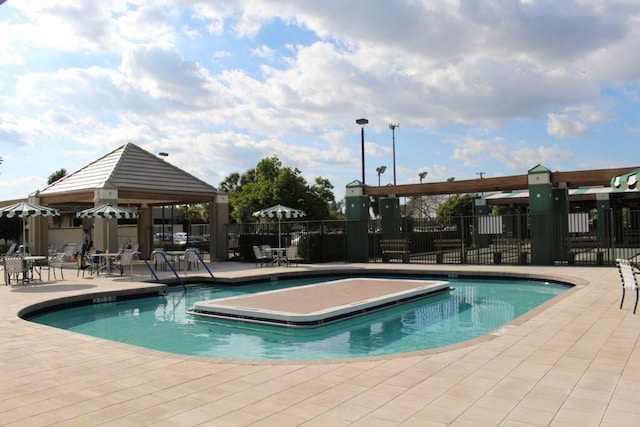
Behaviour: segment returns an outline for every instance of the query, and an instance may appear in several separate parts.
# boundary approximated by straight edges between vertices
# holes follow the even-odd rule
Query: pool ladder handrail
[[[186,255],[186,252],[194,253],[196,256],[198,260],[204,267],[216,284],[217,284],[217,280],[208,267],[201,256],[199,252],[194,248],[188,248],[184,251]]]
[[[166,255],[163,250],[154,250],[151,255],[160,255],[164,259],[165,265],[169,266],[170,269],[174,274],[185,291],[186,291],[186,286],[184,282],[180,276],[178,274],[171,263],[169,261],[166,256]],[[154,272],[154,277],[155,275],[157,279],[157,277]]]
[[[158,277],[146,258],[144,257],[142,253],[138,251],[136,251],[132,252],[132,258],[134,256],[133,255],[137,255],[139,260],[142,260],[148,268],[150,272],[154,278],[156,282],[160,281]],[[131,278],[133,278],[133,262],[131,265]]]

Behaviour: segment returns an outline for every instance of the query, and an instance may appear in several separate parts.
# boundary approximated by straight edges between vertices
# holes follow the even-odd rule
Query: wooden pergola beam
[[[455,181],[383,186],[365,186],[365,194],[369,196],[386,196],[393,195],[401,197],[406,196],[423,196],[449,194],[474,193],[501,191],[528,190],[527,175],[509,176]],[[640,167],[632,167],[576,171],[570,172],[551,172],[551,178],[552,186],[557,187],[566,185],[568,189],[589,186],[603,186],[608,187],[612,178],[618,175],[629,172]]]

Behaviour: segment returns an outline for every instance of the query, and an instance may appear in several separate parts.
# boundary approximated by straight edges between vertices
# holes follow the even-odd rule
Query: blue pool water
[[[221,298],[334,280],[339,277],[318,277],[293,279],[232,287],[228,286],[197,285],[182,289],[170,289],[168,295],[146,297],[107,303],[73,307],[46,313],[33,317],[32,321],[78,333],[172,353],[229,359],[262,360],[301,360],[361,357],[407,352],[444,346],[461,342],[492,332],[510,321],[567,290],[566,286],[533,281],[447,279],[455,289],[451,292],[314,329],[291,329],[274,326],[242,323],[230,320],[204,319],[187,314],[187,310],[197,301]]]

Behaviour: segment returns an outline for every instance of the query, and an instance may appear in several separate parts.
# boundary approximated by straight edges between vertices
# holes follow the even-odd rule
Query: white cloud
[[[621,84],[631,103],[640,79],[640,58],[632,54],[640,34],[640,3],[630,0],[558,3],[550,0],[526,2],[516,0],[427,2],[400,0],[390,3],[355,0],[347,6],[342,0],[297,1],[116,0],[107,3],[54,0],[47,2],[6,2],[0,21],[1,77],[0,101],[11,114],[0,117],[4,141],[18,147],[35,142],[71,141],[105,149],[130,141],[171,151],[171,161],[219,180],[226,171],[244,170],[255,165],[262,156],[274,154],[304,169],[305,174],[359,177],[359,129],[353,121],[360,116],[368,117],[366,150],[368,170],[383,163],[391,169],[389,120],[402,122],[398,134],[398,171],[412,183],[421,164],[433,179],[484,170],[499,174],[538,163],[572,161],[569,141],[562,149],[548,143],[555,137],[588,137],[597,126],[617,120],[615,102],[608,101],[607,86]],[[536,136],[517,135],[520,123],[526,123]],[[200,163],[195,164],[185,146],[198,151]],[[432,152],[422,140],[440,148]],[[272,34],[273,22],[283,33]],[[639,128],[629,121],[628,129]]]
[[[574,117],[564,114],[548,114],[547,130],[550,135],[561,137],[573,137],[581,135],[587,132],[588,128],[584,122]]]

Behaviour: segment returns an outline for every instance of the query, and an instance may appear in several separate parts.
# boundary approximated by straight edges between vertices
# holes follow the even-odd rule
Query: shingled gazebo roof
[[[37,192],[41,205],[72,204],[93,204],[96,190],[118,190],[118,204],[139,205],[168,205],[212,202],[218,192],[216,188],[149,152],[132,143],[128,143]]]

